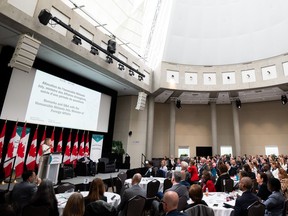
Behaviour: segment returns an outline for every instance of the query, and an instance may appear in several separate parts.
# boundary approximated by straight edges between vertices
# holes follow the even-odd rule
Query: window
[[[221,146],[220,149],[220,155],[230,154],[233,155],[232,151],[232,147],[230,146]]]
[[[187,146],[179,146],[178,151],[178,157],[180,157],[180,155],[188,155],[186,156],[190,157],[190,148]]]
[[[266,155],[270,155],[274,154],[278,156],[279,155],[278,148],[277,146],[265,146],[265,153]]]

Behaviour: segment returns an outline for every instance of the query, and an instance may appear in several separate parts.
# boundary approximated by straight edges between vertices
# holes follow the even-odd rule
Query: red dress
[[[196,166],[189,166],[187,170],[188,170],[188,171],[191,175],[190,181],[192,182],[197,181],[199,180],[198,171]]]
[[[204,183],[202,188],[203,192],[206,192],[206,188],[208,188],[208,191],[211,192],[216,192],[216,189],[214,184],[212,180],[208,180],[205,184]]]

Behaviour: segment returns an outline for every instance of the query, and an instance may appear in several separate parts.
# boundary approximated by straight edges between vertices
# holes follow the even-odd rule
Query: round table
[[[64,193],[56,194],[56,196],[58,203],[58,207],[59,215],[62,215],[64,209],[66,205],[68,199],[74,192],[70,193]],[[105,196],[107,197],[107,202],[115,207],[116,207],[120,204],[121,200],[121,199],[120,195],[115,193],[109,192],[105,192],[104,195]],[[89,191],[82,191],[80,192],[85,198],[88,195]]]
[[[143,188],[146,192],[147,190],[147,186],[149,182],[155,179],[159,181],[160,183],[158,191],[161,192],[163,192],[163,185],[165,178],[159,177],[142,177],[141,182],[140,181],[139,186]],[[125,184],[128,184],[130,188],[132,185],[132,179],[126,179],[125,182]]]

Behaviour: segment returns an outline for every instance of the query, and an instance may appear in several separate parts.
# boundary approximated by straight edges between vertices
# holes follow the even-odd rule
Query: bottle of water
[[[206,189],[205,195],[208,196],[209,191],[207,186]]]

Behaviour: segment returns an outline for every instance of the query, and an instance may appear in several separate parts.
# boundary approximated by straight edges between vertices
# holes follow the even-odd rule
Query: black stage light
[[[236,99],[236,106],[239,110],[241,107],[241,101],[238,97],[238,99]]]
[[[110,54],[114,54],[116,51],[116,41],[113,39],[109,39],[111,40],[108,40],[107,50]]]
[[[79,45],[80,44],[81,45],[82,44],[81,40],[78,36],[74,35],[72,41],[74,44]]]
[[[95,55],[99,55],[99,52],[97,48],[96,50],[96,48],[92,46],[90,52],[91,54]]]
[[[179,99],[177,99],[176,102],[176,106],[178,109],[182,108],[181,104],[181,100]]]
[[[282,105],[285,105],[287,102],[287,96],[286,95],[282,95],[281,97],[281,101]]]
[[[46,25],[47,25],[52,17],[52,15],[47,9],[43,9],[43,11],[42,9],[38,16],[38,18],[41,24]]]

